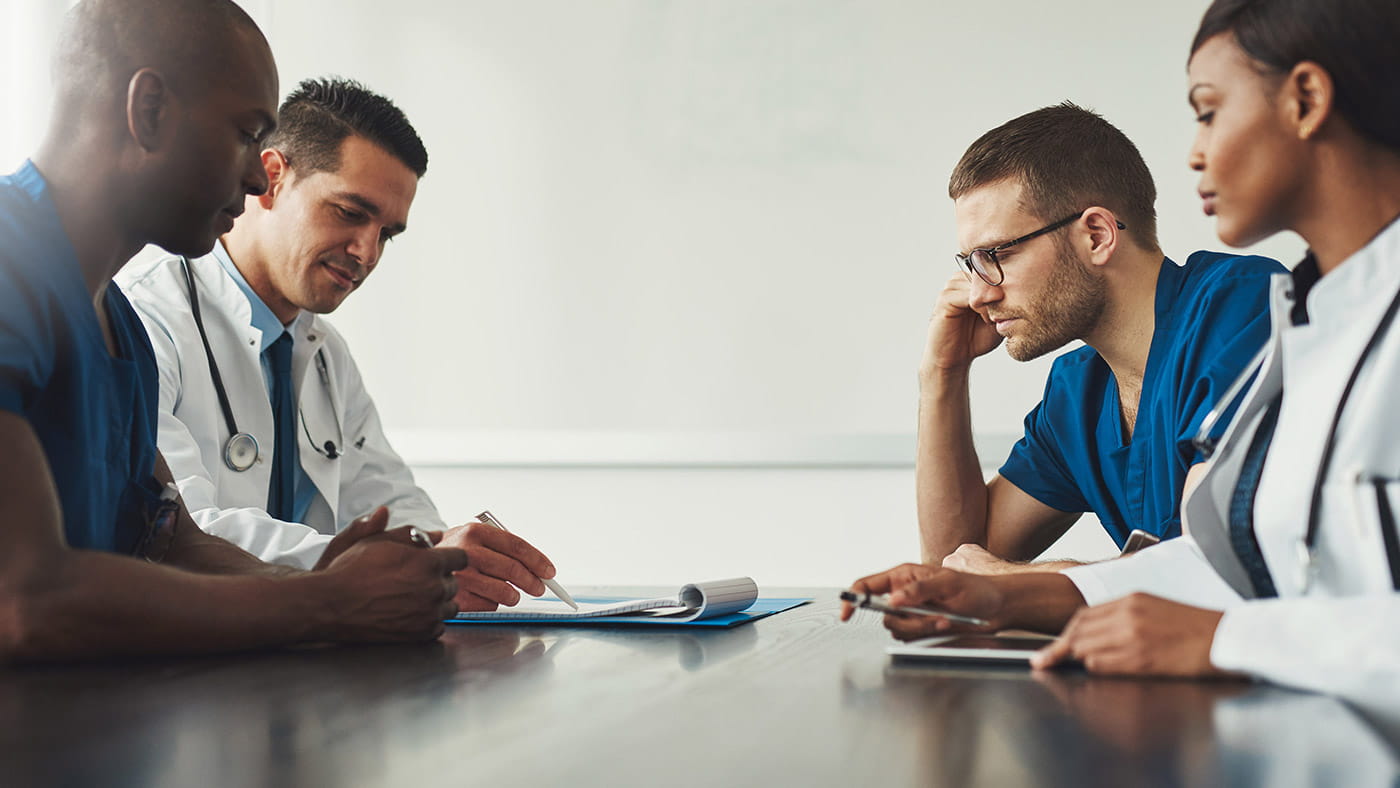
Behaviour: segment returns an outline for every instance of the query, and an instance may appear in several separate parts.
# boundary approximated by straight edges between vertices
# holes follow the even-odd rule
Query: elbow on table
[[[41,569],[22,573],[20,577],[0,575],[0,665],[41,660],[51,657],[52,644],[62,639],[62,632],[73,624],[66,624],[54,615],[55,592],[63,587],[64,581],[57,567],[47,566]]]
[[[0,587],[0,665],[31,661],[42,657],[42,643],[44,639],[39,622],[41,618],[36,609],[40,606],[30,593],[10,587]]]

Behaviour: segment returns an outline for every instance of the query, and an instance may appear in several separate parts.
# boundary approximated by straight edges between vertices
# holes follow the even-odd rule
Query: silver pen
[[[574,610],[578,610],[579,606],[565,589],[555,580],[540,578],[545,586]],[[488,511],[484,511],[477,515],[477,519],[486,524],[510,534],[510,532],[497,518]]]

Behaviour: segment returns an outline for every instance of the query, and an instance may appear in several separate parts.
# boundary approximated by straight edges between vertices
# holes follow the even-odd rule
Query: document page
[[[561,601],[550,599],[524,599],[517,605],[488,612],[462,612],[451,621],[488,621],[494,619],[567,620],[624,615],[646,615],[670,617],[677,621],[687,621],[741,611],[752,605],[759,595],[756,583],[750,578],[734,578],[686,585],[675,596],[604,603],[579,602],[579,610],[574,610]]]

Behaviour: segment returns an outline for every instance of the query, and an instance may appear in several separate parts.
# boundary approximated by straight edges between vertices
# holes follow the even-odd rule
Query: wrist
[[[1057,633],[1065,626],[1076,611],[1085,605],[1085,600],[1071,579],[1062,574],[1050,572],[1023,572],[992,577],[1002,594],[1002,607],[996,618],[999,625],[1008,628],[1021,628],[1044,632]]]
[[[921,393],[925,396],[944,390],[966,389],[970,376],[970,362],[965,364],[946,366],[926,362],[919,367],[918,378]]]
[[[316,571],[312,572],[299,572],[292,576],[277,578],[276,582],[280,585],[279,599],[289,617],[287,625],[296,643],[317,643],[338,642],[345,616],[341,608],[343,594],[333,571]]]

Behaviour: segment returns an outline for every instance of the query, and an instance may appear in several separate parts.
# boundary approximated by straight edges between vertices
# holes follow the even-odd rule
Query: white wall
[[[448,447],[472,444],[481,430],[636,432],[673,437],[706,433],[908,435],[912,430],[915,369],[931,304],[952,268],[954,237],[946,174],[977,135],[1021,112],[1068,98],[1098,109],[1136,141],[1159,178],[1162,239],[1172,255],[1219,244],[1194,195],[1195,176],[1183,165],[1193,125],[1185,99],[1184,65],[1191,34],[1207,1],[1123,4],[1120,0],[937,2],[886,0],[533,0],[512,3],[350,0],[264,0],[261,6],[287,89],[303,77],[333,73],[353,76],[394,97],[413,119],[433,154],[406,235],[395,243],[371,283],[338,314],[393,428],[434,431]],[[981,362],[973,384],[977,430],[1010,435],[1038,396],[1047,363],[1017,364],[1000,353]]]
[[[896,468],[579,468],[419,468],[416,476],[451,522],[464,521],[486,508],[553,558],[564,584],[674,584],[741,575],[753,576],[762,587],[793,586],[845,586],[858,577],[918,558],[912,470]],[[1092,515],[1080,522],[1045,555],[1090,560],[1112,556],[1117,550]]]

